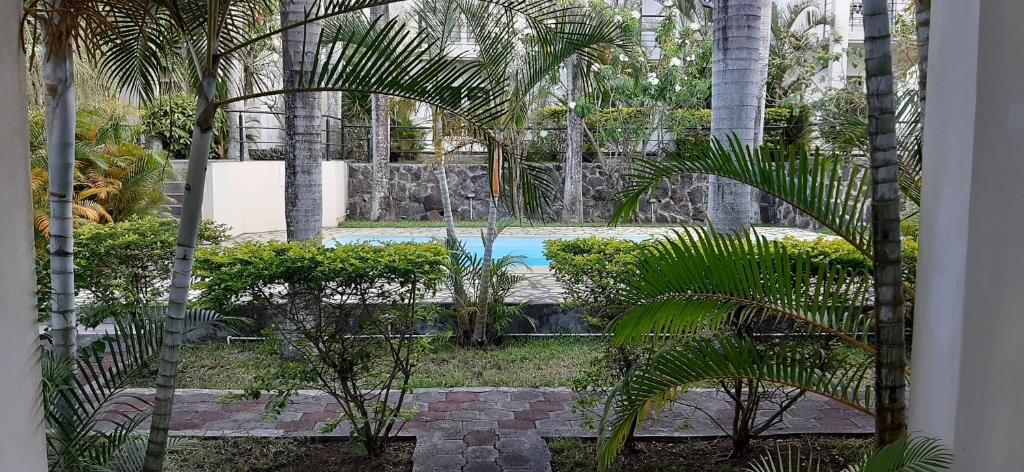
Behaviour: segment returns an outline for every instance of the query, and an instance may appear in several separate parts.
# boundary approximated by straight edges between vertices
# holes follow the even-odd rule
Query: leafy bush
[[[473,329],[479,316],[479,295],[482,284],[483,258],[466,250],[464,244],[456,240],[447,240],[445,244],[449,254],[445,266],[447,273],[445,280],[445,287],[453,296],[453,306],[451,313],[457,327],[456,340],[462,346],[469,345],[473,339]],[[505,302],[524,280],[523,276],[513,273],[511,269],[518,266],[526,266],[522,256],[507,255],[502,257],[493,259],[488,280],[489,288],[485,325],[487,330],[484,337],[490,342],[503,334],[514,319],[522,317],[536,328],[536,320],[524,314],[528,302],[511,305]]]
[[[164,153],[150,151],[135,143],[141,132],[140,128],[123,124],[135,110],[121,105],[82,107],[76,116],[76,138],[73,211],[76,226],[91,222],[117,222],[133,217],[158,215],[164,213],[168,199],[163,192],[164,177],[175,175]],[[31,153],[32,191],[34,219],[36,228],[37,250],[41,252],[49,233],[49,209],[48,166],[43,112],[33,111],[30,115],[29,137]]]
[[[163,147],[173,159],[187,159],[191,143],[196,110],[196,97],[188,94],[173,94],[162,98],[153,103],[144,113],[141,124],[145,135],[159,139]],[[218,110],[216,115],[211,157],[221,157],[222,132],[227,126],[227,116],[222,110]]]
[[[550,268],[556,279],[565,289],[565,305],[581,310],[585,318],[592,326],[603,327],[622,312],[621,295],[625,288],[625,282],[635,275],[638,250],[646,243],[619,239],[602,239],[591,237],[587,238],[558,240],[554,239],[545,241],[545,256],[550,262]]]
[[[176,219],[148,217],[111,224],[88,224],[76,230],[76,289],[87,292],[90,296],[81,321],[85,325],[94,326],[109,316],[144,312],[151,307],[163,303],[167,295],[168,283],[175,252],[178,223]],[[222,243],[227,237],[227,227],[205,220],[200,227],[199,245],[214,245]]]
[[[606,323],[623,312],[621,295],[627,281],[637,273],[633,265],[637,260],[638,252],[646,244],[620,239],[601,239],[592,237],[583,239],[561,240],[550,240],[545,243],[545,256],[551,261],[550,268],[566,292],[566,305],[581,309],[589,321],[595,324]],[[788,237],[782,241],[788,249],[810,254],[813,261],[821,263],[829,263],[866,274],[871,272],[871,262],[845,240],[820,238],[808,241]],[[908,238],[904,240],[904,279],[913,286],[916,279],[916,270],[919,248],[916,240]]]
[[[638,142],[647,138],[651,130],[646,126],[633,126],[646,120],[647,110],[636,108],[608,108],[594,110],[584,116],[584,121],[603,148],[610,149],[617,142]],[[536,116],[537,131],[533,134],[529,155],[535,159],[550,160],[560,160],[560,156],[565,150],[565,138],[566,108],[562,106],[548,106],[539,111]],[[767,108],[765,112],[765,142],[780,142],[790,144],[806,141],[806,130],[810,118],[808,112],[781,108]],[[709,139],[711,124],[711,110],[676,109],[665,119],[664,128],[675,132],[675,146],[682,147],[693,145],[695,141],[704,142]],[[585,152],[592,152],[592,144],[588,139],[585,143]]]
[[[443,265],[448,254],[441,244],[394,243],[375,245],[366,243],[325,248],[317,241],[294,243],[248,243],[237,246],[203,251],[195,266],[204,304],[224,310],[243,304],[254,303],[284,322],[280,328],[267,331],[269,349],[289,360],[248,388],[243,398],[258,398],[263,390],[275,393],[266,413],[276,415],[300,387],[314,381],[341,406],[342,417],[328,423],[327,431],[337,428],[344,421],[353,427],[352,435],[360,441],[372,458],[384,454],[398,420],[404,416],[403,403],[418,356],[427,345],[413,336],[417,327],[432,320],[437,311],[419,306],[423,296],[436,288],[444,276]]]

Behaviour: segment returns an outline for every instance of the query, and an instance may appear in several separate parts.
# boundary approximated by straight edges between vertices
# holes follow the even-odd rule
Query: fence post
[[[330,117],[325,117],[325,160],[332,160],[331,147],[331,142],[330,125],[331,121]]]
[[[245,133],[243,113],[239,112],[237,117],[238,121],[238,134],[239,150],[238,159],[240,162],[245,160],[245,148],[246,144],[245,139]]]
[[[341,159],[344,160],[346,159],[346,154],[345,137],[346,133],[345,126],[344,122],[341,122],[339,127],[340,155]]]

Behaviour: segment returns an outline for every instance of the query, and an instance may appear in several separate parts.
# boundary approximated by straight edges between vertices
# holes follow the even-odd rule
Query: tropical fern
[[[86,471],[137,472],[145,449],[145,438],[136,431],[149,417],[152,403],[146,396],[126,392],[127,388],[149,377],[155,368],[159,356],[163,324],[163,316],[136,316],[115,318],[115,331],[80,349],[72,367],[71,363],[54,358],[51,353],[45,352],[42,359],[44,412],[47,429],[46,437],[51,470],[75,472]],[[239,320],[203,310],[189,310],[186,322],[188,331],[218,326],[238,326]]]
[[[752,379],[818,393],[870,415],[873,401],[869,388],[872,363],[858,363],[846,365],[827,371],[815,367],[821,360],[795,346],[784,345],[775,356],[767,359],[753,341],[723,336],[668,347],[657,353],[648,361],[633,368],[621,384],[612,391],[599,427],[599,464],[602,470],[607,470],[629,433],[634,422],[644,420],[649,413],[684,392],[687,386],[704,381],[730,379]]]
[[[951,470],[953,455],[935,439],[918,437],[905,438],[890,444],[843,469],[843,472],[938,472]],[[761,457],[747,468],[747,472],[817,472],[821,470],[819,461],[812,453],[803,465],[799,453],[791,449],[785,452],[778,450]]]
[[[844,165],[843,160],[827,158],[809,152],[803,148],[774,145],[753,149],[739,143],[733,135],[727,144],[714,140],[709,143],[670,152],[662,160],[643,160],[636,162],[624,188],[619,194],[620,204],[613,217],[613,222],[626,221],[638,207],[640,201],[667,178],[692,173],[717,175],[748,184],[785,201],[849,242],[861,252],[871,257],[871,231],[867,220],[870,195],[870,181],[867,169],[856,165]]]
[[[643,247],[636,261],[636,276],[629,281],[623,295],[623,303],[630,307],[610,328],[616,342],[633,342],[652,334],[693,334],[718,328],[729,319],[765,318],[790,319],[810,331],[826,333],[868,352],[873,352],[867,337],[872,330],[873,320],[862,308],[870,303],[871,283],[866,274],[814,262],[811,255],[790,250],[784,244],[753,234],[735,236],[719,234],[712,229],[694,229]]]

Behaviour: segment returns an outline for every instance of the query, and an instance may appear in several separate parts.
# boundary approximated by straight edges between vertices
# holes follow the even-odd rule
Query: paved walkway
[[[594,437],[594,431],[586,426],[585,415],[596,413],[574,411],[573,393],[565,389],[463,388],[459,389],[422,389],[412,393],[406,405],[419,411],[416,417],[402,426],[399,435],[417,437],[414,472],[464,471],[550,471],[550,453],[543,437]],[[266,398],[255,401],[230,403],[218,402],[218,398],[230,392],[221,390],[178,390],[171,425],[172,434],[182,436],[228,437],[251,436],[274,437],[315,437],[323,424],[340,416],[338,405],[327,395],[314,391],[302,391],[274,422],[263,422],[262,413]],[[821,396],[807,395],[786,413],[782,422],[770,430],[768,434],[829,433],[837,434],[870,433],[873,429],[872,418]],[[709,417],[683,404],[677,404],[641,424],[636,434],[642,437],[675,437],[720,436],[722,432]],[[722,424],[727,424],[733,412],[727,397],[712,390],[692,390],[684,399],[684,403],[697,404]],[[152,398],[152,389],[134,389],[127,394]],[[344,426],[328,435],[345,437],[351,429]],[[126,405],[117,407],[118,411],[132,412],[132,407]]]

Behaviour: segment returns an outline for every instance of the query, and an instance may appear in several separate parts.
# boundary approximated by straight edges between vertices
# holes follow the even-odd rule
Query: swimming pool
[[[534,267],[549,267],[549,262],[544,255],[544,242],[548,240],[563,239],[574,239],[570,236],[532,237],[506,236],[500,236],[495,240],[493,252],[494,258],[499,258],[507,255],[522,256],[526,265]],[[328,247],[332,247],[337,244],[348,244],[362,242],[421,242],[441,241],[437,238],[422,237],[383,236],[372,235],[368,236],[356,236],[340,237],[327,242]],[[466,250],[482,258],[484,250],[482,240],[478,235],[473,237],[460,237],[459,239],[464,245]],[[624,238],[639,241],[647,238],[628,238]]]

